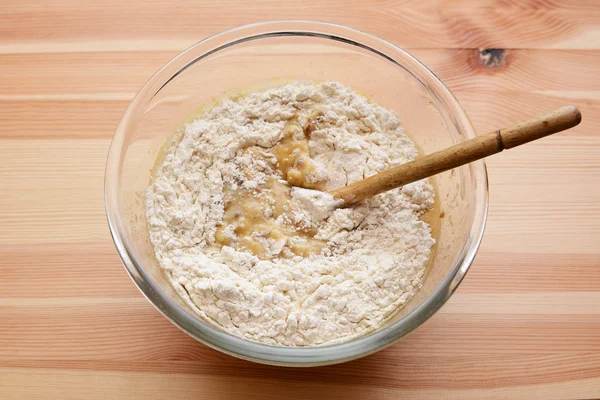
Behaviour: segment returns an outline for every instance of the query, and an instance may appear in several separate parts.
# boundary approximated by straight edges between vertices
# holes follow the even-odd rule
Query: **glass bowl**
[[[344,343],[315,347],[284,347],[261,344],[236,337],[197,317],[171,287],[157,264],[149,238],[145,216],[145,193],[155,163],[163,147],[177,129],[202,106],[223,95],[271,86],[287,80],[338,81],[369,97],[381,105],[397,112],[406,130],[416,141],[422,152],[431,153],[475,136],[471,123],[458,102],[445,85],[425,66],[405,51],[379,38],[344,26],[308,21],[275,21],[239,27],[203,40],[179,55],[159,70],[141,89],[130,104],[118,126],[109,151],[105,180],[105,204],[110,230],[122,261],[135,284],[166,318],[192,337],[211,347],[237,357],[263,363],[291,366],[308,366],[338,363],[358,358],[382,349],[413,331],[441,307],[456,289],[470,267],[482,238],[487,212],[487,178],[484,161],[478,161],[435,177],[442,214],[435,258],[430,263],[421,289],[399,312],[376,331]]]

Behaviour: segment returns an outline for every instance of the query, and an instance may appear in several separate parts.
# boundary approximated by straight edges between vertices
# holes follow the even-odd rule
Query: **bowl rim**
[[[406,51],[383,39],[350,27],[326,22],[302,20],[273,20],[245,25],[224,31],[196,43],[173,58],[148,79],[132,100],[118,125],[110,145],[105,171],[105,209],[110,231],[118,253],[130,277],[141,292],[156,308],[164,316],[188,335],[210,347],[239,358],[267,364],[291,366],[308,366],[334,364],[362,357],[387,347],[414,330],[441,308],[457,288],[472,264],[481,242],[487,218],[488,206],[488,183],[485,162],[480,160],[470,164],[475,184],[475,211],[469,234],[455,264],[442,282],[426,300],[404,317],[384,328],[342,343],[311,347],[288,347],[267,345],[241,338],[217,329],[183,308],[168,296],[136,260],[127,239],[122,222],[118,214],[118,187],[121,149],[124,142],[126,129],[133,112],[154,96],[165,85],[185,68],[207,56],[220,50],[246,41],[276,36],[314,36],[346,42],[372,51],[406,69],[384,53],[349,37],[359,37],[382,45],[409,60],[437,83],[439,92],[448,100],[466,128],[464,133],[467,138],[475,137],[474,129],[468,117],[458,101],[441,80],[422,63]],[[192,62],[184,65],[165,81],[163,75],[170,67],[200,47],[223,40],[227,42],[193,58]],[[237,36],[237,39],[227,41],[229,36]],[[252,31],[250,37],[244,34]]]

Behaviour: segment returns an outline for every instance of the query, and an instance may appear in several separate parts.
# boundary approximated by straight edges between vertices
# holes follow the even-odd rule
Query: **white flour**
[[[304,346],[328,344],[347,340],[375,329],[419,289],[433,243],[429,226],[418,217],[434,204],[434,190],[426,180],[384,193],[353,209],[333,209],[332,199],[325,196],[307,201],[316,192],[294,188],[291,201],[285,202],[287,214],[274,218],[275,205],[264,208],[264,218],[272,224],[283,224],[316,232],[315,237],[327,243],[322,252],[305,257],[295,256],[289,249],[303,237],[276,240],[268,237],[255,237],[266,250],[262,259],[247,251],[217,245],[215,234],[223,235],[234,243],[238,239],[233,227],[224,228],[226,188],[247,193],[241,202],[262,196],[269,179],[281,180],[282,176],[276,165],[272,147],[284,139],[284,131],[290,119],[295,118],[302,127],[310,126],[309,153],[316,170],[306,177],[308,182],[320,182],[325,190],[338,188],[417,157],[417,149],[404,133],[397,116],[338,83],[296,83],[223,101],[185,126],[181,137],[171,144],[147,192],[146,206],[150,235],[157,259],[176,289],[198,314],[233,334],[263,343],[290,346]]]

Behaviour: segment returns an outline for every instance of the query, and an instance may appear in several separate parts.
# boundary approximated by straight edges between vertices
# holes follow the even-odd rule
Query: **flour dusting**
[[[416,158],[418,154],[416,147],[404,133],[397,115],[338,83],[295,82],[280,87],[223,100],[185,126],[168,148],[146,195],[147,221],[157,260],[177,291],[200,316],[232,334],[266,344],[290,346],[313,346],[342,342],[372,331],[404,304],[420,287],[434,241],[429,226],[418,218],[434,205],[434,189],[426,179],[379,195],[352,208],[337,209],[337,202],[323,191],[333,190]]]

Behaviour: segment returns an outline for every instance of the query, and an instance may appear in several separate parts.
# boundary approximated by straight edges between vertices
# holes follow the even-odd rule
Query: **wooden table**
[[[3,0],[0,6],[0,329],[0,399],[117,399],[332,398],[600,398],[600,134],[600,4],[595,0],[552,1],[432,0],[368,1],[284,2],[262,0],[252,5],[234,1],[152,0],[133,4],[123,0],[30,2]],[[287,369],[258,365],[232,358],[199,344],[172,325],[145,300],[127,276],[110,239],[103,207],[103,179],[105,158],[113,130],[133,95],[151,74],[180,51],[208,35],[245,23],[278,18],[318,19],[349,25],[378,35],[407,49],[432,69],[456,94],[480,133],[571,103],[581,107],[584,122],[576,129],[491,158],[488,164],[491,189],[489,223],[477,261],[450,303],[409,337],[376,355],[342,365],[309,369]]]

